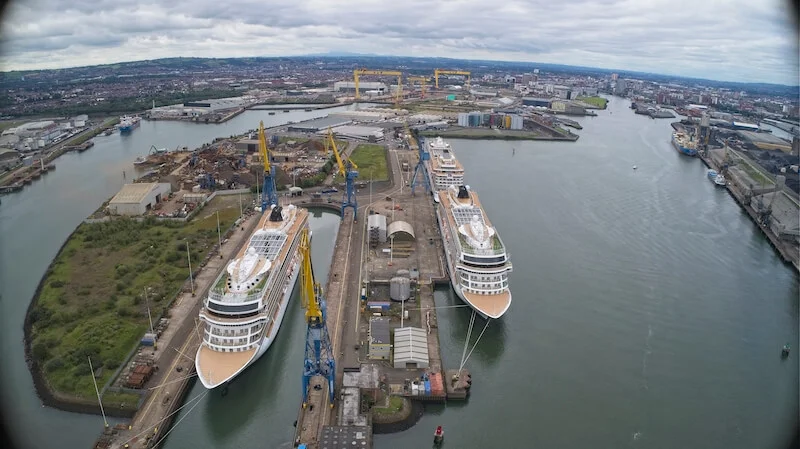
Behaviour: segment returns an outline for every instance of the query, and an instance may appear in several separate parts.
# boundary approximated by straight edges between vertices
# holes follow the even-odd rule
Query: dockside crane
[[[419,153],[419,159],[414,171],[411,184],[411,192],[414,197],[418,174],[421,176],[426,192],[432,192],[431,187],[425,164],[430,158],[429,153],[425,150],[424,145],[420,144],[410,130],[407,122],[404,122],[404,127],[409,146],[409,149],[417,148]]]
[[[360,98],[359,85],[359,77],[365,75],[369,75],[398,76],[398,86],[395,97],[395,103],[398,105],[402,96],[402,72],[398,71],[378,70],[370,70],[363,68],[353,70],[355,93],[355,99],[357,102]]]
[[[357,165],[348,158],[344,162],[338,150],[332,130],[329,128],[325,146],[332,150],[336,160],[339,169],[339,173],[346,179],[346,188],[343,197],[341,209],[341,219],[344,220],[345,214],[345,209],[350,206],[353,210],[353,221],[357,223],[357,217],[358,205],[354,186],[355,180],[358,176]]]
[[[330,407],[333,408],[335,399],[335,362],[331,342],[326,324],[326,305],[321,286],[314,280],[311,258],[309,231],[306,227],[301,233],[299,247],[302,258],[301,277],[301,291],[307,324],[307,332],[302,386],[303,390],[303,396],[302,407],[306,408],[308,401],[308,390],[311,379],[319,374],[328,380],[328,391],[330,402]]]
[[[434,70],[435,85],[436,89],[439,89],[439,75],[459,75],[466,76],[466,87],[468,91],[470,87],[470,78],[471,72],[467,71],[451,70],[438,69],[438,68]]]
[[[262,196],[261,201],[261,207],[262,213],[268,210],[269,206],[278,204],[277,194],[275,184],[275,180],[272,173],[267,144],[264,128],[263,121],[260,122],[258,133],[259,149],[263,161],[264,171]]]

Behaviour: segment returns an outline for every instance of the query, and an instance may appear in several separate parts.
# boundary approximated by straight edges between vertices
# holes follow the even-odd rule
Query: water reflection
[[[484,330],[487,321],[476,315],[467,351],[472,351],[470,358],[475,358],[484,364],[491,364],[501,357],[505,349],[506,325],[504,319],[492,320]],[[446,320],[449,324],[448,332],[450,339],[463,346],[465,342],[472,315],[472,309],[464,304],[450,287],[439,287],[434,294],[437,306],[437,321],[441,322]],[[450,363],[455,365],[450,368],[457,368],[461,358],[459,353],[458,358]],[[483,334],[476,347],[475,342],[483,330]]]

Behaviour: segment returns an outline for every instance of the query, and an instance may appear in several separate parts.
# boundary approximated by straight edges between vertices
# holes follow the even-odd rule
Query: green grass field
[[[396,396],[389,396],[389,402],[388,407],[373,407],[372,409],[374,413],[381,414],[393,414],[398,412],[402,409],[404,401],[402,397]]]
[[[371,179],[377,181],[383,181],[388,180],[388,170],[386,158],[386,150],[384,146],[372,144],[359,144],[355,149],[350,159],[358,166],[359,180],[367,180]]]
[[[65,395],[91,399],[95,394],[87,358],[91,357],[94,370],[103,367],[103,373],[97,381],[102,387],[148,328],[147,311],[143,293],[145,286],[150,288],[148,299],[152,315],[157,318],[188,277],[186,246],[184,239],[188,239],[193,266],[201,261],[217,242],[216,217],[203,210],[198,218],[189,223],[164,223],[151,219],[140,222],[127,219],[116,219],[106,223],[81,224],[65,245],[46,274],[41,290],[30,312],[31,328],[31,354],[37,361],[51,389]],[[220,225],[226,230],[239,215],[238,206],[220,210]],[[127,402],[130,398],[121,395],[121,401]]]
[[[607,99],[600,97],[577,97],[577,100],[590,104],[599,108],[604,109],[607,103]]]

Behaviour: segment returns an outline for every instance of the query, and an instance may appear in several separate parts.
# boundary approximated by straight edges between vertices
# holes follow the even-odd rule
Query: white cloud
[[[133,4],[107,0],[72,0],[67,7],[57,0],[17,0],[8,10],[2,25],[3,70],[52,68],[178,56],[222,57],[298,55],[332,50],[391,55],[424,56],[542,62],[642,71],[725,80],[798,84],[798,57],[797,38],[786,1],[776,0],[566,0],[562,3],[542,0],[507,0],[496,3],[474,0],[388,2],[383,0],[312,0],[303,2],[283,0],[204,0],[140,1]]]

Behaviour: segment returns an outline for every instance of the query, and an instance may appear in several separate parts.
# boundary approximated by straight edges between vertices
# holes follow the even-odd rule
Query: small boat
[[[633,165],[632,169],[635,170],[637,169],[637,166],[635,165]]]
[[[781,358],[786,358],[789,356],[790,350],[790,346],[787,342],[787,344],[783,346],[781,356],[783,357]]]
[[[147,159],[141,156],[140,156],[136,158],[133,163],[135,165],[143,165],[147,164]]]
[[[707,171],[707,177],[718,186],[725,186],[726,184],[726,180],[724,176],[716,171],[712,169],[711,169]]]
[[[437,426],[437,427],[434,434],[434,443],[437,444],[441,444],[443,440],[443,430],[442,426]]]

